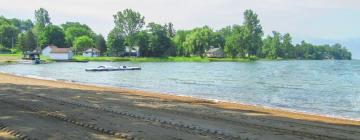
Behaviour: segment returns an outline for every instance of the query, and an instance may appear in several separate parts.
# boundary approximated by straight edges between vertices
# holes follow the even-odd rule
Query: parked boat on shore
[[[135,67],[121,66],[117,67],[111,66],[100,66],[96,68],[89,68],[84,70],[87,71],[116,71],[131,70],[141,70],[141,68],[139,67]]]

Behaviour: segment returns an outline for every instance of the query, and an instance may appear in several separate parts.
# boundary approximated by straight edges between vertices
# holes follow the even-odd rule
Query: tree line
[[[351,53],[346,48],[339,44],[327,45],[316,45],[303,41],[298,44],[293,44],[291,35],[289,33],[283,34],[273,31],[271,35],[264,37],[264,33],[257,14],[251,10],[244,11],[244,23],[225,27],[219,30],[214,30],[208,26],[200,27],[189,30],[175,30],[173,23],[160,24],[152,22],[145,24],[145,18],[140,13],[130,9],[126,9],[118,12],[113,16],[115,27],[108,33],[106,41],[101,34],[97,34],[87,25],[76,22],[67,22],[59,26],[52,24],[48,11],[42,8],[35,10],[35,19],[33,23],[31,20],[9,19],[0,16],[0,52],[20,52],[31,51],[37,48],[43,48],[48,45],[55,45],[59,47],[72,48],[75,52],[80,53],[88,48],[98,48],[103,56],[122,56],[126,48],[135,49],[133,48],[138,47],[141,55],[145,57],[182,56],[188,57],[195,56],[205,57],[205,53],[212,47],[219,48],[224,52],[225,57],[254,59],[252,58],[285,59],[351,59]]]

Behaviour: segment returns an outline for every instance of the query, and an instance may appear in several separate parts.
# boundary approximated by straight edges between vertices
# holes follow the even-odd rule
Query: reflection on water
[[[57,63],[38,65],[18,64],[14,65],[0,66],[0,71],[25,75],[31,75],[49,78],[68,80],[86,83],[98,84],[137,89],[160,92],[171,94],[191,96],[212,99],[231,101],[265,106],[276,107],[329,115],[360,119],[360,61],[352,60],[354,61],[261,61],[249,63],[234,63],[230,62],[208,63],[172,63],[168,62],[162,63],[137,63],[123,62],[119,63],[107,62],[73,63]],[[111,65],[116,66],[123,65],[138,66],[143,67],[141,71],[90,72],[85,72],[84,68],[95,67],[101,65]]]

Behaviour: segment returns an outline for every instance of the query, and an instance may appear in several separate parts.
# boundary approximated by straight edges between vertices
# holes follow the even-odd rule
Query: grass
[[[0,63],[4,64],[5,63],[11,63],[21,59],[22,55],[20,54],[0,54]]]
[[[75,56],[73,59],[76,61],[101,61],[120,62],[124,61],[139,62],[247,62],[251,61],[249,59],[235,58],[236,59],[228,58],[211,58],[191,57],[91,57]]]
[[[17,61],[17,60],[21,60],[23,56],[21,53],[18,53],[14,54],[0,54],[0,64],[4,64],[13,63]],[[54,61],[52,60],[48,57],[42,55],[40,56],[41,60],[42,60],[46,62],[50,62]]]

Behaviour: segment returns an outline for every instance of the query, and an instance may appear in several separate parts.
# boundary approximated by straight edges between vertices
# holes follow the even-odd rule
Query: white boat
[[[84,70],[87,71],[116,71],[131,70],[141,70],[141,68],[139,67],[135,67],[121,66],[117,67],[111,66],[100,66],[96,68],[89,68]]]

